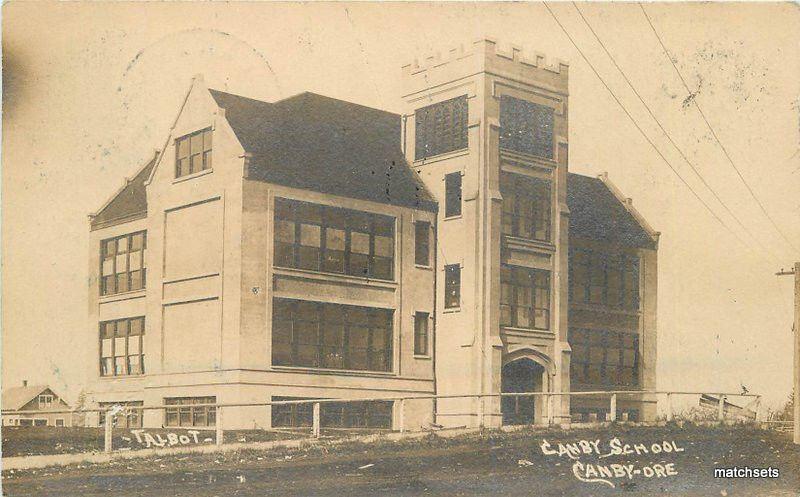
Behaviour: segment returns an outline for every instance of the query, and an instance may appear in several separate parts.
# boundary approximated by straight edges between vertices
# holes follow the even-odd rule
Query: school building
[[[217,410],[202,404],[321,398],[367,399],[421,395],[475,395],[517,391],[642,390],[655,389],[657,261],[658,236],[605,176],[587,177],[568,172],[568,66],[536,54],[527,59],[516,47],[505,52],[488,39],[404,66],[401,115],[307,92],[272,103],[207,88],[201,76],[193,80],[162,149],[90,217],[89,316],[85,338],[96,359],[89,365],[88,399],[92,405],[165,405],[165,409],[123,416],[119,422],[129,426],[214,427]],[[499,425],[543,420],[544,402],[483,397],[409,401],[402,416],[406,427]],[[387,428],[398,424],[398,402],[364,401],[323,406],[323,426]],[[259,407],[227,408],[221,418],[224,428],[304,426],[310,422],[309,407]],[[557,422],[606,416],[608,400],[559,396],[550,407]],[[654,417],[655,399],[643,394],[618,399],[619,416],[630,419]]]

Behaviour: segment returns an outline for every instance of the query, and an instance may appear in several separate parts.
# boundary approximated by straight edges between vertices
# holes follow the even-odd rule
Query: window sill
[[[148,375],[144,374],[138,374],[122,375],[110,376],[108,375],[104,376],[102,375],[98,377],[102,381],[116,380],[125,379],[143,379]]]
[[[178,177],[173,180],[173,184],[182,182],[197,178],[213,172],[213,167],[208,169],[202,170],[198,172]]]
[[[545,250],[549,252],[555,252],[556,246],[551,241],[547,241],[524,238],[507,234],[502,234],[502,236],[509,248],[529,249],[527,250],[536,249]]]
[[[469,154],[469,147],[442,153],[434,155],[419,159],[415,159],[413,163],[414,166],[422,166],[431,163],[467,155]]]
[[[454,307],[452,308],[446,308],[441,311],[445,314],[452,313],[457,313],[461,311],[461,308],[459,307]]]
[[[426,270],[432,270],[433,268],[433,267],[429,265],[425,265],[415,264],[415,268],[417,269]]]
[[[365,376],[388,377],[396,376],[394,372],[378,371],[356,370],[340,369],[320,368],[297,366],[287,366],[273,365],[272,370],[280,372],[305,373],[316,374],[341,375],[348,376]]]
[[[414,359],[419,360],[430,360],[433,358],[429,355],[420,355],[414,354],[413,357]]]
[[[107,303],[116,301],[121,300],[127,300],[127,299],[144,297],[146,292],[145,288],[144,289],[136,290],[106,295],[99,297],[99,303]]]
[[[285,276],[306,277],[310,279],[325,281],[340,281],[357,283],[362,285],[383,287],[388,288],[395,288],[398,283],[394,280],[386,280],[348,275],[344,274],[284,267],[278,266],[273,266],[273,273]]]
[[[551,166],[556,167],[558,163],[555,159],[524,152],[517,151],[509,148],[499,147],[501,156],[507,156],[510,158],[514,158],[526,161],[546,164]]]
[[[510,333],[516,335],[538,335],[555,336],[555,331],[547,329],[525,328],[516,327],[508,326],[501,325],[501,330],[506,333]]]
[[[448,217],[444,217],[443,220],[444,221],[450,221],[455,220],[462,219],[463,215],[461,214],[457,214],[459,215],[453,215]]]

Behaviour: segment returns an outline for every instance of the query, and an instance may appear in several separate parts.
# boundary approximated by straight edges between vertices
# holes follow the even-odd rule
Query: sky
[[[542,4],[532,3],[161,3],[8,2],[3,5],[2,228],[2,388],[28,382],[47,383],[74,400],[96,359],[76,339],[88,332],[88,215],[96,210],[162,146],[193,76],[202,73],[208,86],[272,102],[306,90],[396,112],[401,111],[400,67],[418,58],[484,37],[570,62],[570,171],[591,175],[606,172],[654,228],[660,232],[658,322],[658,388],[672,390],[739,391],[742,385],[763,395],[768,406],[782,403],[791,389],[792,351],[792,280],[773,274],[800,259],[800,51],[800,9],[797,4],[646,4],[648,14],[727,153],[783,235],[763,213],[705,125],[637,4],[578,4],[585,17],[671,137],[731,212],[719,203],[672,146],[612,64],[571,3],[550,3],[552,11],[661,153],[720,219],[712,216],[639,133]]]

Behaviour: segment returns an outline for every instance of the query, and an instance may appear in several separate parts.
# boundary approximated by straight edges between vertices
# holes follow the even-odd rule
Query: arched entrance
[[[544,367],[529,358],[521,358],[503,365],[501,376],[501,391],[505,393],[528,392],[541,392],[543,385]],[[504,425],[534,424],[536,416],[536,407],[541,404],[541,400],[533,396],[503,396],[501,406]]]

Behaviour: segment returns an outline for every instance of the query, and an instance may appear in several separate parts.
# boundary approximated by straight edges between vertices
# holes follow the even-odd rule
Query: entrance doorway
[[[544,369],[541,365],[528,358],[522,358],[506,364],[502,369],[501,378],[501,389],[502,393],[537,392],[542,391],[542,381]],[[534,396],[502,396],[501,406],[504,425],[510,425],[533,424],[536,416],[536,406],[540,403],[540,399]]]

